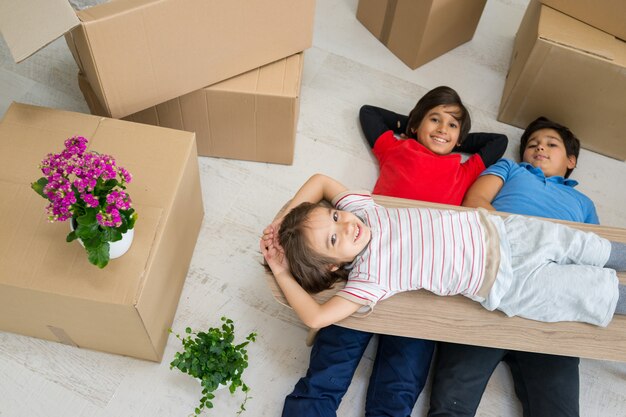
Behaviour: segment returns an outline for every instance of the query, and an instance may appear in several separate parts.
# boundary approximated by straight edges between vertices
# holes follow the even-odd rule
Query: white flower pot
[[[111,260],[120,257],[128,251],[132,243],[134,236],[134,228],[122,234],[122,239],[118,241],[113,242],[109,242],[109,259]],[[75,229],[74,224],[74,220],[70,219],[69,224],[70,224],[70,228],[73,232]],[[84,247],[83,241],[79,238],[76,240]]]

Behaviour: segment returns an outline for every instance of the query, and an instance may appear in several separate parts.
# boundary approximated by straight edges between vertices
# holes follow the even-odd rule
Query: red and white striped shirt
[[[422,289],[444,296],[462,294],[473,299],[481,298],[477,295],[485,279],[486,257],[489,250],[486,246],[487,234],[491,232],[478,211],[460,211],[425,208],[387,208],[376,204],[369,194],[346,193],[338,196],[333,202],[337,209],[349,211],[361,218],[371,229],[371,239],[366,249],[354,260],[346,286],[336,294],[355,302],[372,307],[379,301],[399,292]]]

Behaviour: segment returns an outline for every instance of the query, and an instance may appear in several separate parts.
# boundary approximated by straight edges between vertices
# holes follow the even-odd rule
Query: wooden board
[[[515,317],[510,318],[498,311],[490,312],[477,303],[462,296],[442,297],[423,291],[412,291],[398,294],[377,304],[372,314],[365,318],[349,317],[336,324],[345,327],[363,331],[498,348],[626,362],[626,316],[616,316],[608,327],[604,328],[584,323],[570,322],[546,323]],[[626,242],[626,229],[559,221],[586,231],[592,231],[612,241]],[[466,208],[387,197],[375,196],[376,202],[388,207],[425,207],[462,210]],[[267,274],[267,282],[276,300],[288,307],[286,299],[271,274]],[[320,302],[324,302],[342,287],[343,283],[314,296]],[[620,282],[626,285],[626,273],[618,273]]]

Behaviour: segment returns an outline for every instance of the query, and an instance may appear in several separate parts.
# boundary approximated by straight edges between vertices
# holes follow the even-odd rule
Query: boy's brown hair
[[[457,145],[461,144],[471,129],[471,118],[469,112],[463,104],[459,95],[454,89],[446,86],[439,86],[426,93],[417,103],[409,115],[406,132],[407,137],[416,138],[415,132],[424,118],[430,110],[440,105],[453,105],[459,107],[460,111],[458,114],[451,113],[458,121],[460,125],[460,131]]]
[[[309,227],[309,216],[313,210],[321,206],[320,204],[302,203],[290,211],[284,218],[279,229],[278,238],[280,244],[283,248],[292,275],[307,293],[316,293],[333,287],[336,282],[342,280],[347,280],[349,271],[340,265],[336,271],[331,271],[330,266],[338,264],[335,259],[320,255],[311,249],[311,245],[304,233],[305,229]]]
[[[545,117],[541,116],[534,120],[527,126],[520,139],[519,157],[521,162],[523,160],[523,156],[528,142],[533,133],[539,130],[546,129],[551,129],[556,131],[563,141],[565,148],[567,157],[573,156],[578,159],[580,148],[580,142],[570,129]],[[569,177],[574,168],[568,168],[564,177],[565,179]]]

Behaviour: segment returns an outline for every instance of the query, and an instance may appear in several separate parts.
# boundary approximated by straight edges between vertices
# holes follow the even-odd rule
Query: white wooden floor
[[[235,319],[239,336],[255,331],[260,335],[249,350],[250,366],[243,376],[252,389],[247,416],[279,416],[284,397],[307,368],[309,349],[303,344],[306,331],[291,312],[275,303],[266,287],[257,246],[260,231],[272,218],[275,212],[308,176],[316,172],[328,173],[352,187],[372,188],[377,176],[377,166],[360,131],[357,118],[359,107],[366,102],[406,113],[427,90],[444,83],[457,89],[472,112],[473,129],[506,133],[511,141],[506,156],[514,158],[521,130],[495,121],[514,36],[528,0],[489,0],[473,40],[414,71],[402,64],[355,19],[357,0],[318,0],[313,47],[306,52],[295,160],[292,167],[200,157],[205,218],[173,326],[179,332],[187,326],[205,328],[217,324],[223,314]],[[180,343],[171,337],[161,364],[75,348],[0,331],[0,417],[40,417],[127,417],[186,416],[193,410],[199,397],[199,386],[192,378],[170,370],[168,364]],[[0,116],[13,100],[81,112],[89,112],[76,85],[76,67],[63,40],[56,41],[20,65],[13,64],[4,41],[0,41]],[[580,189],[595,200],[602,223],[626,228],[626,195],[621,184],[626,180],[626,164],[583,150],[573,177],[581,182]],[[626,363],[581,360],[581,415],[591,417],[626,416]],[[501,365],[496,371],[483,398],[478,416],[522,416],[507,368]],[[365,388],[374,352],[370,345],[338,413],[342,417],[363,416]],[[234,397],[222,390],[216,397],[216,409],[206,415],[221,416],[235,415],[241,395]],[[428,406],[428,387],[413,410],[413,416],[424,416]]]

